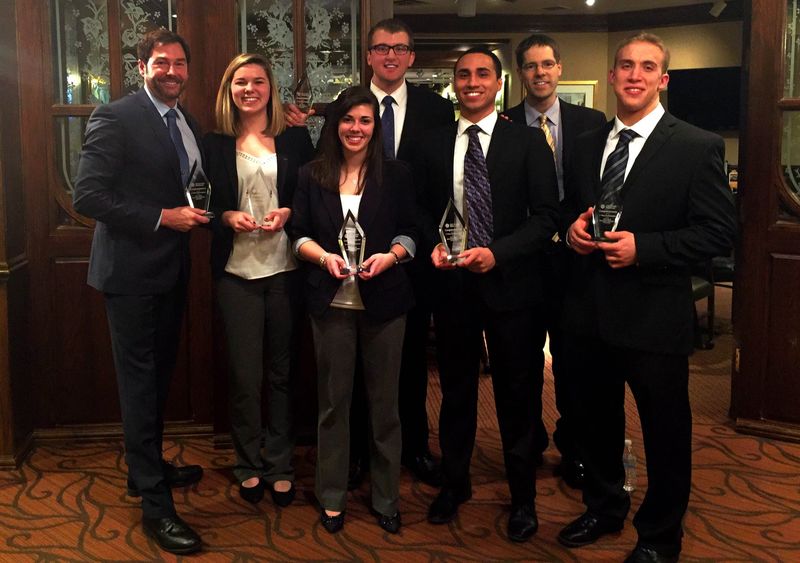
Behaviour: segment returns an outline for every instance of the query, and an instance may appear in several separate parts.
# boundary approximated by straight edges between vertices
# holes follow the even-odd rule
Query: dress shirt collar
[[[164,117],[168,110],[172,108],[153,96],[153,95],[147,87],[146,83],[144,88],[149,98],[159,113],[160,116]],[[178,107],[178,104],[176,103],[174,108],[182,119],[185,119],[182,113]]]
[[[473,125],[478,125],[482,132],[490,136],[492,135],[495,126],[497,122],[498,116],[497,112],[494,111],[476,123],[471,122],[462,116],[459,117],[458,124],[458,134],[459,136],[465,133],[468,128]]]
[[[555,102],[544,112],[541,112],[536,109],[528,103],[527,98],[524,102],[524,108],[526,119],[526,125],[531,126],[540,127],[539,116],[543,113],[547,116],[549,122],[559,127],[560,122],[560,99],[556,98]]]
[[[398,88],[390,94],[382,90],[372,82],[370,84],[370,89],[377,99],[380,105],[382,105],[382,101],[385,96],[390,95],[398,106],[405,107],[408,94],[408,88],[405,79]]]
[[[625,125],[616,115],[614,123],[609,139],[616,138],[623,129],[629,128],[636,132],[643,141],[646,141],[657,125],[665,113],[663,106],[659,103],[651,112],[637,122],[630,126]]]

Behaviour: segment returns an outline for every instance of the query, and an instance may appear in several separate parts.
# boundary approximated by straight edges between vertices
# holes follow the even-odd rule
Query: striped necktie
[[[619,134],[619,138],[615,148],[607,158],[601,181],[601,193],[606,194],[612,194],[621,190],[624,183],[624,178],[628,159],[629,151],[628,144],[634,138],[639,136],[636,132],[630,129],[623,129]]]
[[[472,125],[467,130],[469,141],[464,163],[464,196],[467,204],[468,220],[468,241],[469,247],[486,247],[493,239],[493,220],[491,190],[486,162],[480,143],[478,133],[482,130],[476,125]]]
[[[548,123],[547,117],[544,113],[539,115],[540,128],[544,134],[548,145],[553,153],[555,159],[556,157],[556,145],[550,129]]]

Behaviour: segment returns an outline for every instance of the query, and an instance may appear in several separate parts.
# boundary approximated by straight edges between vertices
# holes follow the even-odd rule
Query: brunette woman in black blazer
[[[290,406],[290,360],[296,313],[294,294],[298,264],[291,252],[288,236],[283,229],[291,217],[291,205],[299,167],[312,157],[313,147],[306,128],[286,128],[277,87],[268,61],[260,55],[242,54],[233,59],[224,73],[217,96],[215,116],[218,132],[208,135],[204,141],[208,175],[212,184],[213,238],[211,261],[220,308],[227,337],[230,368],[230,403],[231,431],[237,458],[234,473],[240,484],[239,492],[242,498],[252,503],[260,502],[268,485],[274,503],[285,507],[295,498],[294,471],[291,461],[294,444]],[[266,426],[261,421],[261,399],[265,337],[268,356],[268,420]],[[263,457],[261,450],[262,437],[265,445]]]
[[[362,364],[370,419],[370,461],[372,488],[372,508],[382,529],[395,534],[401,526],[398,508],[401,441],[401,431],[398,410],[398,381],[406,312],[414,303],[406,272],[396,264],[414,257],[416,236],[412,176],[404,163],[383,159],[379,112],[376,97],[364,87],[349,87],[328,108],[316,159],[301,169],[294,201],[294,214],[291,230],[295,251],[300,258],[309,262],[306,291],[313,330],[318,371],[318,453],[315,490],[321,506],[321,521],[327,532],[338,532],[344,523],[349,457],[349,417],[356,360]],[[348,211],[353,213],[364,232],[365,258],[357,273],[342,273],[346,264],[339,252],[338,238]]]

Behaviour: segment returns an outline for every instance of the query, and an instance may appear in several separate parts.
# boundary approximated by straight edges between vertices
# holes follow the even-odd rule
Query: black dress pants
[[[165,479],[162,461],[162,446],[165,405],[176,360],[179,335],[186,296],[186,286],[181,283],[166,293],[154,295],[132,295],[106,294],[106,309],[109,323],[119,394],[129,478],[141,492],[143,516],[151,518],[167,517],[175,514],[171,491]]]
[[[620,522],[625,519],[631,502],[623,487],[625,474],[622,462],[625,435],[624,386],[628,384],[635,399],[642,426],[647,472],[648,487],[643,501],[633,521],[638,533],[640,543],[667,555],[679,553],[681,548],[682,520],[688,505],[691,482],[691,439],[692,425],[688,389],[688,359],[686,355],[645,352],[608,345],[599,340],[568,335],[565,343],[569,369],[579,388],[580,417],[579,452],[587,468],[587,476],[583,496],[587,509],[604,519]]]
[[[474,445],[477,422],[478,385],[482,331],[486,332],[488,349],[492,362],[492,380],[506,471],[513,505],[533,503],[536,495],[535,484],[536,472],[534,438],[536,418],[541,409],[541,392],[537,395],[533,390],[541,388],[541,369],[534,369],[535,363],[527,345],[533,336],[533,311],[529,308],[500,312],[490,310],[483,301],[478,285],[477,274],[458,271],[446,273],[461,277],[461,289],[438,303],[433,317],[437,328],[437,346],[442,394],[440,421],[440,442],[442,454],[443,487],[464,493],[470,486],[469,466]]]

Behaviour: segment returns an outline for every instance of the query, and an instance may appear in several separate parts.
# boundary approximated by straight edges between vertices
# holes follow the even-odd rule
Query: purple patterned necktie
[[[486,247],[493,239],[493,220],[491,190],[485,158],[479,141],[478,134],[481,129],[475,124],[466,129],[469,136],[469,143],[464,162],[464,194],[468,216],[468,247]]]

